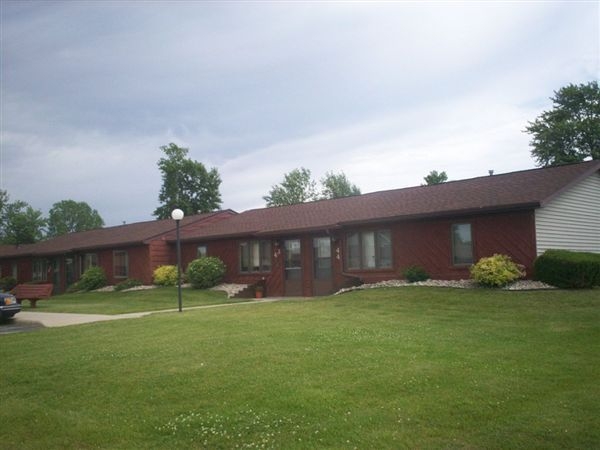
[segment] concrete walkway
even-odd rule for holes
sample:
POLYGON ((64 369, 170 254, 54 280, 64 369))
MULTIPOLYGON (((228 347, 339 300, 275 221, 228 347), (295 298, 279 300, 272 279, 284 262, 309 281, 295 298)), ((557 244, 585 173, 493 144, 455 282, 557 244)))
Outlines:
MULTIPOLYGON (((55 313, 44 312, 22 311, 14 316, 14 324, 38 323, 45 327, 59 327, 104 321, 137 318, 148 316, 152 314, 178 312, 178 308, 166 310, 139 312, 113 315, 93 314, 55 313)), ((279 301, 285 299, 277 297, 251 301, 190 307, 183 307, 183 312, 191 310, 238 306, 242 305, 268 303, 279 301)))

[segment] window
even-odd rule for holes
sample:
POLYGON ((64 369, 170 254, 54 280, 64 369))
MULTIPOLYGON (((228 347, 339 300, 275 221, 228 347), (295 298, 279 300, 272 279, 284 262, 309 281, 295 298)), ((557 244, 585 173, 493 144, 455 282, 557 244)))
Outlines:
POLYGON ((197 248, 197 258, 207 257, 207 246, 205 245, 199 245, 197 248))
POLYGON ((271 242, 264 240, 254 240, 240 243, 240 272, 266 272, 271 270, 271 242))
POLYGON ((18 279, 18 267, 17 263, 12 263, 11 266, 11 274, 13 278, 18 279))
POLYGON ((44 259, 37 259, 33 261, 32 274, 32 281, 47 281, 47 261, 44 259))
POLYGON ((80 273, 83 274, 87 269, 98 266, 98 259, 97 254, 93 253, 87 253, 83 255, 82 254, 80 261, 80 273))
POLYGON ((381 230, 377 231, 366 231, 346 234, 346 267, 349 269, 367 269, 392 268, 392 255, 391 234, 389 230, 381 230))
POLYGON ((455 265, 473 264, 473 248, 472 239, 471 224, 452 224, 452 241, 453 263, 455 265))
POLYGON ((128 255, 127 251, 113 251, 113 273, 115 278, 126 278, 129 276, 128 271, 128 255))

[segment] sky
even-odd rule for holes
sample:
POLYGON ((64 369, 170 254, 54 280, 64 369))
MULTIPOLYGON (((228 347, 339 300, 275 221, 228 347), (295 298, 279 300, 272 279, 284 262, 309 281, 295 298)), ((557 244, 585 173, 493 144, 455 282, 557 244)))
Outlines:
POLYGON ((1 0, 0 85, 0 189, 8 191, 11 201, 23 200, 46 215, 54 203, 69 199, 86 202, 100 213, 107 226, 153 219, 162 180, 156 163, 163 156, 160 147, 173 143, 189 149, 189 157, 219 171, 222 208, 240 211, 266 206, 262 198, 294 168, 306 167, 318 182, 327 172, 342 173, 364 193, 420 185, 431 170, 446 171, 450 180, 535 168, 525 127, 552 104, 550 97, 563 86, 600 79, 600 1, 545 1, 294 2, 98 1, 37 2, 1 0))

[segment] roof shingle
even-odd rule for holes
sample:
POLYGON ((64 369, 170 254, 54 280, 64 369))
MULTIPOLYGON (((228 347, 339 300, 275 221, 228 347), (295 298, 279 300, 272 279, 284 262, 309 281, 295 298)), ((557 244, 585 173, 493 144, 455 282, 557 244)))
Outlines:
MULTIPOLYGON (((346 225, 380 221, 443 216, 514 209, 539 207, 572 184, 591 174, 600 170, 600 161, 592 161, 577 164, 508 173, 449 182, 436 185, 415 187, 377 192, 356 196, 277 207, 248 210, 216 225, 203 225, 182 231, 181 240, 198 239, 212 239, 229 236, 278 234, 336 228, 346 225)), ((167 239, 175 239, 171 233, 167 239)))

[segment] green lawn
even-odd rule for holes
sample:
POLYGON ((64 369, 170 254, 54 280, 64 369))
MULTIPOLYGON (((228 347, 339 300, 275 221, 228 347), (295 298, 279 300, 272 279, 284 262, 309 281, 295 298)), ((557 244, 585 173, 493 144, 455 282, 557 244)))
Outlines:
MULTIPOLYGON (((178 309, 178 295, 176 287, 159 287, 155 289, 124 292, 92 292, 57 295, 45 300, 38 301, 36 309, 31 309, 28 301, 23 301, 23 311, 84 313, 93 314, 119 314, 137 312, 174 309, 178 309)), ((228 299, 224 291, 199 290, 184 288, 182 292, 182 304, 184 309, 188 307, 247 301, 250 299, 228 299)))
POLYGON ((523 292, 421 288, 365 290, 333 297, 161 314, 139 319, 114 321, 0 336, 0 422, 3 426, 0 448, 274 448, 278 449, 345 448, 570 448, 590 449, 600 447, 600 290, 523 292))

